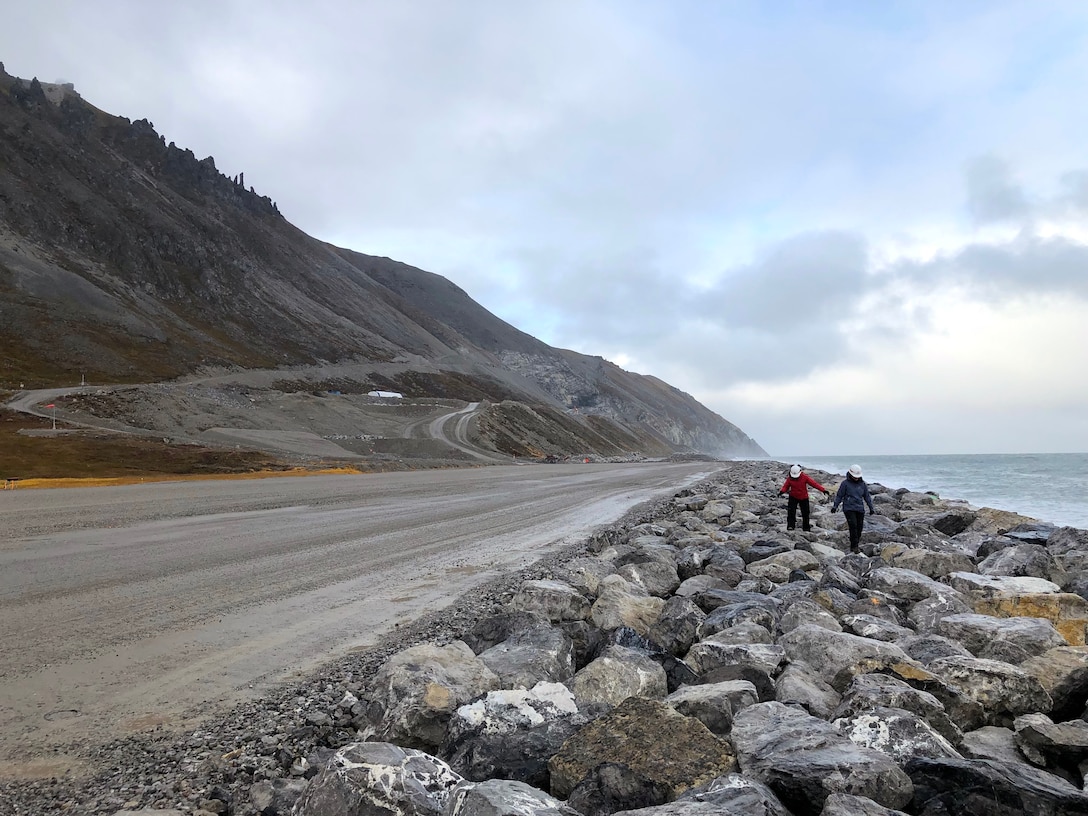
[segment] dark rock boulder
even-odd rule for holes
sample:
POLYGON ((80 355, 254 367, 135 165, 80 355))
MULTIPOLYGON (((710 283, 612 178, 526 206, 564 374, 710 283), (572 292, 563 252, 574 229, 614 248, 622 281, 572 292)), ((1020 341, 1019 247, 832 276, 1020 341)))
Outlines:
POLYGON ((914 786, 914 796, 909 812, 921 816, 1084 816, 1088 811, 1088 795, 1055 775, 1020 764, 1005 763, 989 760, 916 758, 908 763, 905 769, 914 786))
POLYGON ((857 746, 841 735, 832 725, 801 710, 774 701, 745 708, 735 716, 732 735, 741 772, 768 785, 791 812, 803 816, 818 816, 830 793, 849 793, 864 796, 890 808, 902 807, 912 799, 911 781, 892 759, 881 752, 857 746))

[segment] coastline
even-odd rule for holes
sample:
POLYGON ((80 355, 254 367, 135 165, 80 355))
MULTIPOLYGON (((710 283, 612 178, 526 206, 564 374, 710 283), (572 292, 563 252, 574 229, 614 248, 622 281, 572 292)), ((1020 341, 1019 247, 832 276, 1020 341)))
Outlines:
POLYGON ((1017 513, 1056 525, 1088 529, 1088 453, 1063 453, 1059 454, 905 454, 882 456, 855 456, 847 455, 798 457, 784 466, 796 461, 807 467, 840 474, 855 462, 862 466, 867 481, 879 483, 893 489, 904 488, 921 492, 936 492, 940 497, 965 501, 973 507, 988 507, 1017 513))
MULTIPOLYGON (((1003 709, 984 715, 934 665, 950 673, 949 665, 921 650, 942 627, 955 608, 939 608, 930 603, 946 596, 970 599, 976 590, 948 579, 952 565, 978 567, 980 551, 1031 547, 1045 521, 999 513, 976 514, 955 498, 940 499, 881 484, 878 515, 869 520, 863 555, 846 555, 840 514, 830 515, 825 501, 814 502, 814 533, 785 531, 785 503, 775 498, 784 470, 780 462, 767 460, 729 463, 706 481, 636 507, 586 540, 458 599, 452 606, 407 625, 367 652, 332 658, 323 669, 276 694, 217 715, 196 733, 147 733, 97 750, 87 763, 109 769, 89 780, 62 779, 15 786, 0 784, 0 799, 28 804, 24 812, 49 812, 42 803, 70 813, 112 813, 127 806, 196 808, 203 801, 230 799, 235 814, 250 814, 269 789, 298 797, 327 777, 322 771, 335 753, 357 743, 364 733, 391 743, 410 742, 382 732, 382 712, 404 711, 394 699, 383 700, 375 679, 393 657, 410 649, 445 650, 457 641, 470 640, 479 659, 488 640, 502 639, 527 623, 526 612, 548 617, 549 600, 537 608, 524 593, 535 582, 562 582, 602 604, 605 586, 651 581, 643 565, 656 563, 667 550, 707 587, 687 597, 717 619, 735 607, 738 617, 721 630, 705 629, 707 647, 696 656, 689 647, 683 661, 705 674, 724 667, 738 667, 729 683, 755 684, 736 698, 733 720, 765 715, 772 718, 757 724, 764 731, 783 734, 785 707, 806 711, 806 728, 830 722, 851 693, 852 675, 889 677, 884 683, 920 682, 927 692, 941 692, 941 704, 1016 739, 1011 715, 1003 709), (806 664, 831 660, 834 670, 809 678, 806 664), (680 554, 701 547, 720 556, 687 561, 680 554), (874 653, 851 664, 848 654, 864 641, 874 653), (922 638, 902 657, 890 643, 922 638), (1026 538, 996 542, 1023 523, 1026 538), (773 642, 756 636, 768 626, 773 642), (836 636, 827 615, 835 617, 836 636)), ((999 760, 983 757, 987 747, 956 741, 956 756, 887 760, 838 740, 856 787, 850 791, 896 807, 907 807, 904 774, 936 791, 945 768, 964 774, 999 760), (893 796, 882 787, 891 774, 899 786, 893 796)), ((627 651, 653 654, 644 638, 665 640, 665 631, 633 619, 618 627, 592 615, 568 622, 603 627, 595 646, 577 646, 584 671, 598 651, 623 643, 621 658, 635 660, 627 651)), ((741 732, 721 737, 737 745, 739 776, 751 790, 766 784, 741 732)), ((1014 645, 995 636, 975 647, 988 662, 1023 660, 1026 640, 1014 645)), ((1007 770, 1007 778, 1023 781, 1027 772, 1053 776, 1024 762, 1007 770)), ((662 593, 643 590, 623 602, 643 606, 662 593)), ((1023 707, 1032 716, 1046 716, 1033 696, 1032 702, 1004 703, 1023 707)), ((1056 776, 1052 788, 1078 807, 1085 802, 1063 788, 1056 776)), ((907 750, 924 750, 918 734, 900 740, 907 750)), ((792 757, 798 778, 804 775, 805 752, 792 757)), ((1076 633, 1076 623, 1056 616, 1054 625, 1076 633)), ((428 683, 446 683, 453 698, 462 693, 454 683, 429 677, 428 683)), ((832 491, 834 474, 812 473, 832 491)), ((960 741, 942 718, 927 715, 960 741)), ((639 692, 659 702, 664 692, 639 692)), ((562 619, 547 627, 563 631, 562 619)), ((686 746, 666 744, 671 753, 686 746)))

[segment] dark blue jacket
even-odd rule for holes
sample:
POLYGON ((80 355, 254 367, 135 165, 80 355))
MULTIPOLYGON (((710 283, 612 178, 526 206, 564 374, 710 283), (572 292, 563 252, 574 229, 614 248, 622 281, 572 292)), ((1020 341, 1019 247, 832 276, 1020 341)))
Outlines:
POLYGON ((843 511, 851 511, 864 512, 866 503, 871 513, 873 510, 873 504, 868 486, 863 479, 854 480, 848 477, 842 481, 837 491, 832 508, 832 512, 836 511, 841 503, 843 511))

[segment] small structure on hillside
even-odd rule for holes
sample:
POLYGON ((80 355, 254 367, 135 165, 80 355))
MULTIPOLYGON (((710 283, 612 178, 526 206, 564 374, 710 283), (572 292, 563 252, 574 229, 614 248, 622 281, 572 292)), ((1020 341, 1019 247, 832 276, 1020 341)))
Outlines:
POLYGON ((403 393, 388 391, 375 390, 367 393, 367 396, 383 398, 402 399, 403 397, 403 393))

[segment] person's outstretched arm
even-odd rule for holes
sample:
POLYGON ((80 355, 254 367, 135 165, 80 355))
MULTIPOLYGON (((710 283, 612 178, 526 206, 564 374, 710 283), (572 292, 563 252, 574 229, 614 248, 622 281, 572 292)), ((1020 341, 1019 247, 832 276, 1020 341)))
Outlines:
POLYGON ((833 503, 832 512, 836 512, 845 497, 846 483, 844 480, 840 485, 836 493, 833 503))
POLYGON ((829 497, 830 493, 827 488, 826 488, 811 477, 806 473, 804 475, 806 480, 808 484, 824 494, 824 495, 829 497))

